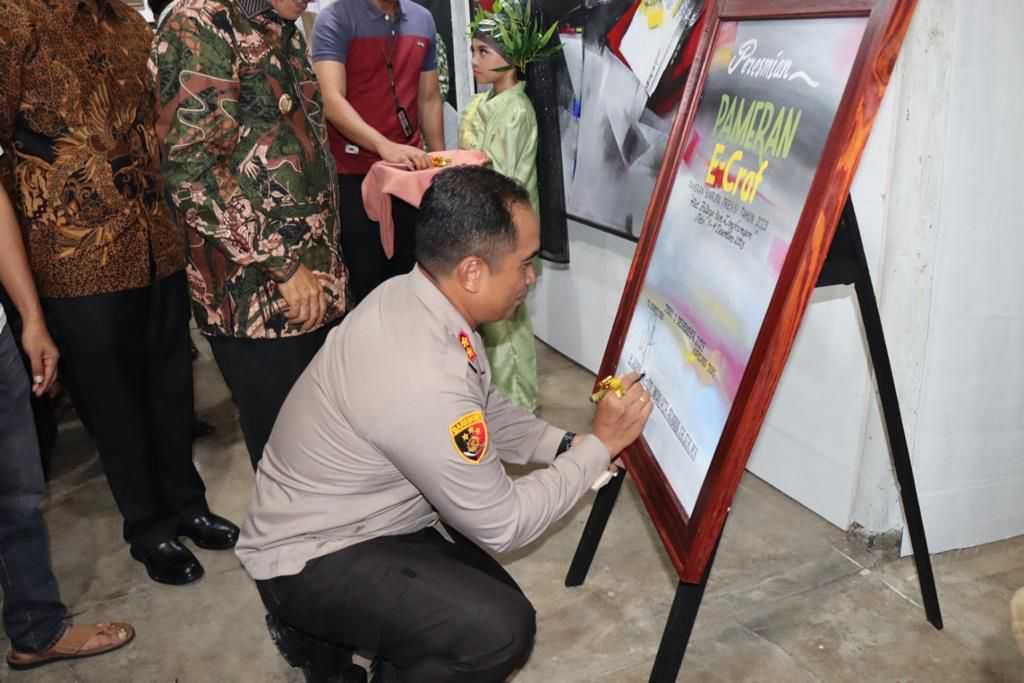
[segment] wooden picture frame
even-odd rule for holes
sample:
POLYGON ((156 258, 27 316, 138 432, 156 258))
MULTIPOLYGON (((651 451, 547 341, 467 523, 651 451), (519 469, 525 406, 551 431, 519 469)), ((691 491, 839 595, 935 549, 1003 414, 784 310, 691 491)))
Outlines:
POLYGON ((704 93, 718 32, 745 22, 860 18, 867 21, 820 155, 767 308, 692 509, 685 508, 644 436, 624 452, 625 463, 681 581, 699 584, 714 551, 725 520, 827 254, 855 172, 916 5, 916 0, 708 0, 708 17, 679 112, 670 135, 668 147, 645 218, 644 226, 601 366, 600 378, 622 371, 622 353, 666 216, 666 210, 704 93))

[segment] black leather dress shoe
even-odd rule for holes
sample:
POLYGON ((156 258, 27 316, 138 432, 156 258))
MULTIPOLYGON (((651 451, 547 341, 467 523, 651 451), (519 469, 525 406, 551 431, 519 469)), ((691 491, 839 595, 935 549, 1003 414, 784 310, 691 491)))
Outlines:
POLYGON ((178 535, 188 537, 200 548, 211 550, 223 550, 233 548, 238 540, 239 528, 231 522, 210 512, 194 515, 179 524, 178 535))
POLYGON ((285 659, 292 667, 302 669, 306 683, 367 683, 367 673, 363 668, 353 662, 353 651, 306 635, 267 613, 266 622, 272 639, 285 659))
POLYGON ((203 576, 204 570, 201 564, 189 549, 176 540, 172 539, 160 543, 152 548, 144 549, 131 548, 131 556, 144 564, 150 578, 157 582, 174 585, 184 585, 196 581, 203 576))
POLYGON ((369 683, 393 683, 401 680, 401 677, 393 665, 376 657, 373 664, 373 676, 369 683))

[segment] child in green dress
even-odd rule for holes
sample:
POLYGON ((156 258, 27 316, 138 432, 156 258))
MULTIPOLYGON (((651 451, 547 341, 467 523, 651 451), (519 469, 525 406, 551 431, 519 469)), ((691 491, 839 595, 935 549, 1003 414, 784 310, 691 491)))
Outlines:
MULTIPOLYGON (((535 21, 508 21, 517 13, 529 17, 529 8, 510 0, 506 0, 504 8, 497 2, 493 12, 479 11, 472 25, 472 67, 477 84, 491 86, 489 91, 476 95, 468 104, 461 117, 459 131, 459 148, 477 149, 486 153, 491 160, 493 169, 520 182, 527 189, 534 211, 539 209, 536 158, 538 140, 537 121, 533 106, 525 91, 526 82, 520 79, 527 63, 553 52, 548 44, 553 36, 553 27, 545 33, 540 32, 535 21), (528 33, 525 40, 515 30, 528 33), (502 24, 507 30, 498 30, 502 24)), ((510 398, 532 412, 537 408, 538 387, 536 345, 528 312, 524 303, 517 310, 512 319, 484 325, 480 331, 485 341, 494 383, 510 398)))

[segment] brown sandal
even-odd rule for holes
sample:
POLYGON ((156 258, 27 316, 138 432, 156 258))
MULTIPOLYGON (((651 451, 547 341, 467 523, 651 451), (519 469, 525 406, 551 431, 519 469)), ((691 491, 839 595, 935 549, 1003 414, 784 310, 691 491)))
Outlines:
POLYGON ((106 653, 120 648, 131 642, 135 636, 134 628, 128 623, 111 623, 109 624, 69 624, 58 641, 48 649, 40 652, 32 653, 18 652, 12 648, 7 657, 7 662, 10 668, 19 671, 35 668, 55 661, 86 658, 106 653), (112 643, 98 646, 86 647, 95 636, 107 636, 116 639, 112 643))

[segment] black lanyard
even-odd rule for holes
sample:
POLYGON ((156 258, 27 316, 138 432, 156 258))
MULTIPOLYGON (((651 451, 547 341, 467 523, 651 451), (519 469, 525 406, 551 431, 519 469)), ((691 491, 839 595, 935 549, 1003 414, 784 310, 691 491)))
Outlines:
MULTIPOLYGON (((412 126, 407 112, 401 104, 397 92, 394 70, 394 58, 397 51, 398 37, 399 33, 396 25, 390 30, 387 50, 382 49, 389 82, 389 89, 396 111, 396 115, 403 134, 407 142, 414 137, 415 132, 412 126)), ((400 14, 394 21, 400 21, 400 14)))

